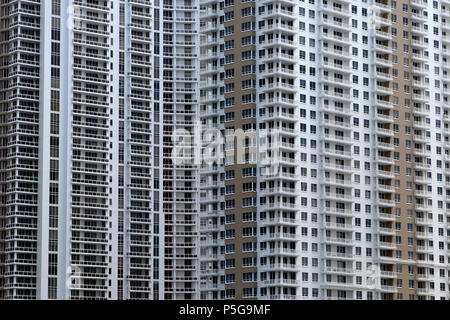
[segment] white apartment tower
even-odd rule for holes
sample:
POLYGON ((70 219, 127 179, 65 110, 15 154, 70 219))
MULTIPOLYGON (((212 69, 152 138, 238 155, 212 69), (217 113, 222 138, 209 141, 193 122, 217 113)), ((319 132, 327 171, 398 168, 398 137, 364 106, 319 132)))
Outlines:
POLYGON ((198 295, 197 196, 198 180, 195 165, 175 163, 169 156, 172 146, 172 133, 181 127, 189 133, 197 116, 197 77, 196 73, 198 8, 194 1, 186 0, 40 0, 6 0, 0 2, 1 36, 1 114, 0 299, 195 299, 198 295))
POLYGON ((222 1, 200 0, 200 118, 207 133, 203 140, 211 154, 222 154, 215 163, 204 163, 201 168, 200 218, 201 222, 200 295, 201 299, 381 299, 408 300, 449 298, 449 159, 448 70, 450 2, 427 0, 228 0, 222 1))

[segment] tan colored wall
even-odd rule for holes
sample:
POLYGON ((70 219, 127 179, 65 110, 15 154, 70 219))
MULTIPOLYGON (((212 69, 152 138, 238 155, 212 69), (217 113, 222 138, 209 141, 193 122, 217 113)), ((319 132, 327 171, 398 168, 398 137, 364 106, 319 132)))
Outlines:
MULTIPOLYGON (((225 170, 235 170, 235 179, 226 181, 225 185, 235 185, 235 194, 225 196, 225 200, 234 199, 236 205, 234 210, 226 210, 224 214, 235 214, 235 223, 226 225, 225 230, 235 229, 235 239, 225 239, 225 244, 235 244, 235 254, 225 254, 225 259, 235 259, 235 268, 226 270, 225 274, 235 274, 235 283, 225 285, 226 289, 235 289, 236 299, 242 299, 242 291, 244 287, 257 287, 256 282, 250 283, 243 283, 242 274, 245 272, 257 272, 256 267, 242 267, 243 257, 256 257, 256 252, 242 253, 242 247, 244 242, 256 241, 256 237, 242 237, 242 229, 245 227, 256 227, 256 222, 242 222, 242 216, 244 212, 257 211, 254 207, 246 208, 242 208, 242 199, 248 197, 257 197, 256 193, 242 193, 242 184, 245 182, 256 182, 256 178, 248 178, 242 179, 242 169, 246 167, 254 167, 257 165, 249 165, 237 164, 237 159, 235 159, 235 165, 225 167, 225 170)), ((242 81, 248 79, 256 79, 256 74, 241 75, 242 66, 247 65, 256 65, 255 60, 241 61, 241 51, 255 50, 255 46, 249 46, 241 47, 241 38, 251 35, 255 36, 255 31, 241 33, 241 24, 248 21, 255 21, 255 17, 251 17, 241 18, 241 9, 248 7, 256 7, 255 2, 243 3, 239 1, 235 1, 234 6, 224 9, 224 13, 234 10, 234 20, 224 23, 224 27, 234 25, 234 35, 224 37, 225 41, 233 39, 235 44, 234 49, 225 51, 225 55, 234 54, 236 63, 225 65, 225 70, 235 68, 235 77, 224 81, 225 85, 234 81, 234 93, 225 94, 225 99, 234 95, 235 101, 235 106, 230 108, 225 108, 225 113, 230 112, 235 112, 235 121, 225 123, 225 128, 234 127, 235 130, 242 129, 242 124, 252 123, 256 123, 256 119, 252 118, 248 119, 242 119, 242 110, 256 107, 256 104, 241 104, 241 96, 245 94, 256 94, 256 89, 242 91, 242 81)))

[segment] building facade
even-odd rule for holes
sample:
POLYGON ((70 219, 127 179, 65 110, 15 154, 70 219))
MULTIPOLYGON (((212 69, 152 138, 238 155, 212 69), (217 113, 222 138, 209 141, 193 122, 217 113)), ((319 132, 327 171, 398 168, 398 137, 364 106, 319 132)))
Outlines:
POLYGON ((198 178, 193 164, 177 163, 168 156, 172 147, 172 134, 180 127, 190 133, 196 118, 197 88, 196 76, 198 7, 192 1, 128 1, 94 0, 10 1, 0 2, 2 24, 1 51, 1 120, 2 129, 0 235, 0 299, 192 299, 198 296, 197 264, 199 252, 197 242, 198 178))
POLYGON ((448 271, 448 105, 447 72, 449 1, 382 1, 312 0, 214 1, 201 1, 200 118, 209 135, 204 141, 218 153, 222 144, 223 161, 201 167, 201 227, 200 296, 204 299, 378 299, 397 300, 420 299, 445 299, 449 298, 448 271), (219 129, 218 139, 210 140, 211 132, 219 129))
POLYGON ((58 0, 0 0, 0 299, 269 299, 392 300, 449 299, 450 175, 450 75, 450 1, 414 0, 58 0))

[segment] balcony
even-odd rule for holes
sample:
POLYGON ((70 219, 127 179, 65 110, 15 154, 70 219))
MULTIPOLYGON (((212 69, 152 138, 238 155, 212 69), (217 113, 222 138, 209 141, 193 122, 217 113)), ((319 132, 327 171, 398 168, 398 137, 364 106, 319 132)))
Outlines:
POLYGON ((343 209, 331 207, 325 207, 323 211, 327 214, 340 216, 353 217, 354 215, 352 210, 350 209, 343 209))
POLYGON ((354 226, 350 224, 348 224, 338 223, 326 222, 324 228, 326 229, 335 230, 339 230, 352 231, 354 228, 354 226))
POLYGON ((267 233, 260 236, 262 241, 267 241, 276 239, 279 240, 290 240, 294 241, 299 239, 300 236, 294 233, 281 233, 277 232, 279 233, 267 233))
POLYGON ((291 279, 283 279, 277 278, 279 279, 275 279, 265 280, 261 281, 261 285, 264 286, 297 286, 301 283, 300 282, 299 280, 291 279))
POLYGON ((338 274, 351 275, 354 273, 354 269, 348 268, 333 267, 329 267, 327 266, 324 271, 325 273, 334 274, 338 274))
POLYGON ((264 255, 286 255, 290 256, 294 255, 295 256, 300 254, 301 252, 301 251, 296 249, 286 248, 280 247, 282 248, 277 248, 261 249, 261 254, 264 255))
POLYGON ((325 253, 325 257, 328 258, 337 259, 341 260, 342 259, 351 260, 354 258, 354 254, 350 253, 346 253, 336 252, 326 251, 325 253))
POLYGON ((349 194, 345 194, 330 192, 324 192, 324 199, 331 200, 341 201, 346 202, 353 202, 353 196, 349 194))
POLYGON ((351 58, 351 56, 349 52, 348 51, 338 50, 333 48, 327 47, 322 47, 322 50, 324 54, 326 54, 336 56, 343 59, 346 59, 350 60, 351 58))
POLYGON ((354 245, 354 240, 349 238, 328 237, 325 237, 325 242, 331 244, 344 245, 348 245, 350 246, 354 245))
POLYGON ((350 11, 347 9, 341 8, 326 4, 322 4, 322 6, 319 10, 334 14, 335 15, 345 17, 350 17, 351 15, 350 11))

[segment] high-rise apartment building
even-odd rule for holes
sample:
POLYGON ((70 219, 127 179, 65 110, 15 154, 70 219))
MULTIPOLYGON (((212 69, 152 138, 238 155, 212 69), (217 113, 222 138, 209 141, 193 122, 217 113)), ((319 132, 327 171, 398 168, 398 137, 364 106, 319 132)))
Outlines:
POLYGON ((209 135, 202 141, 208 145, 209 156, 220 152, 217 163, 203 163, 201 170, 201 220, 200 297, 206 299, 256 298, 261 299, 449 299, 448 218, 449 202, 449 69, 450 2, 426 0, 305 0, 217 1, 201 1, 200 103, 200 118, 209 135))
POLYGON ((193 0, 160 1, 140 0, 2 0, 0 4, 1 36, 0 124, 1 128, 0 181, 0 299, 192 299, 198 296, 197 192, 199 178, 193 165, 177 163, 171 158, 172 133, 182 128, 187 132, 192 132, 197 108, 197 29, 199 9, 193 0))
POLYGON ((365 299, 409 300, 450 298, 450 101, 450 1, 416 0, 45 0, 0 0, 0 299, 365 299))

